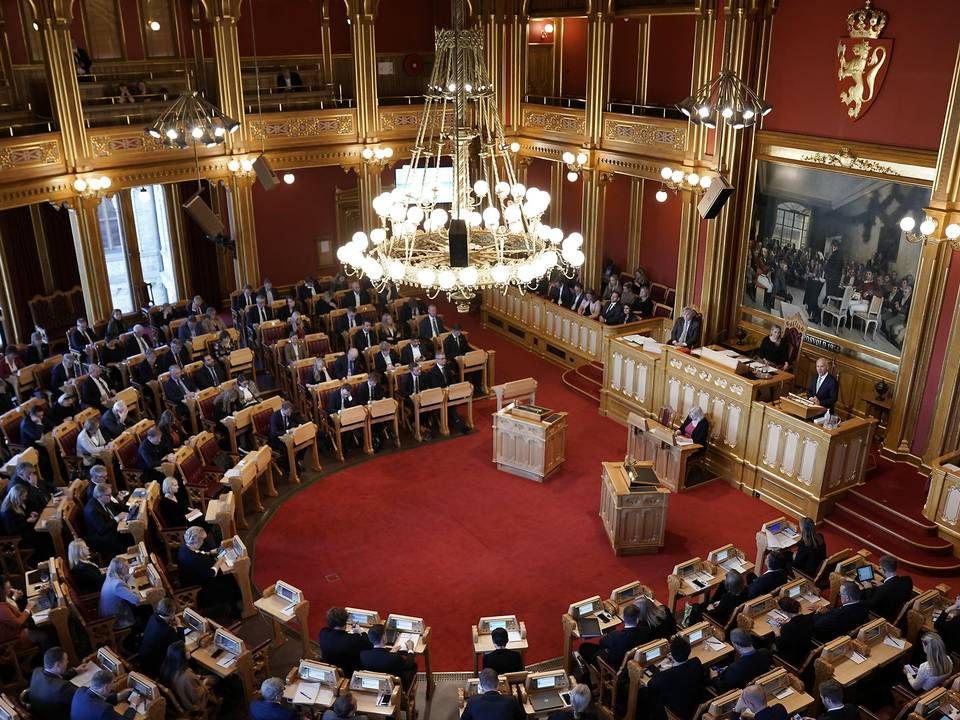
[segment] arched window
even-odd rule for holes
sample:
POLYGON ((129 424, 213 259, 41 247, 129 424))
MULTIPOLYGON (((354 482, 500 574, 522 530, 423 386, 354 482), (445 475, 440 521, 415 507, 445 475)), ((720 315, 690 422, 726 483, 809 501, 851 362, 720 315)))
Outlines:
POLYGON ((800 204, 791 202, 784 202, 777 205, 776 219, 772 237, 782 245, 788 245, 796 247, 800 247, 805 244, 810 224, 811 213, 810 209, 800 204))

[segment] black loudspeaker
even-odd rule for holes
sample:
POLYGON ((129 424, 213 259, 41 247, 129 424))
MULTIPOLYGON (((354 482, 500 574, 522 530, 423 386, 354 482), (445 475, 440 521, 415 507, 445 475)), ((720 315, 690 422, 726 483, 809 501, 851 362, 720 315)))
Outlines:
POLYGON ((467 228, 465 220, 459 219, 455 219, 451 221, 449 232, 449 242, 450 266, 457 268, 467 267, 469 263, 468 252, 468 237, 467 228))
POLYGON ((225 228, 219 217, 204 201, 199 194, 195 194, 188 199, 182 206, 189 216, 208 237, 214 237, 225 234, 225 228))
POLYGON ((722 177, 714 175, 710 187, 706 189, 698 205, 698 210, 701 217, 708 220, 716 217, 722 209, 730 196, 734 192, 734 187, 722 177))
POLYGON ((260 155, 255 161, 253 165, 254 170, 260 183, 265 190, 271 190, 278 185, 280 181, 270 165, 267 159, 264 155, 260 155))

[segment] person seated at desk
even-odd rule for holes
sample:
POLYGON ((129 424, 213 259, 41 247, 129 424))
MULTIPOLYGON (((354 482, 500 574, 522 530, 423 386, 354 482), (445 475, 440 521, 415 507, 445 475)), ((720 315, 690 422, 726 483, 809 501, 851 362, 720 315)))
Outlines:
POLYGON ((596 293, 593 289, 589 289, 575 311, 580 315, 595 320, 599 320, 601 311, 601 301, 596 297, 596 293))
POLYGON ((445 332, 446 328, 443 323, 441 318, 437 315, 437 309, 435 304, 430 304, 427 309, 427 313, 426 317, 422 318, 419 325, 419 333, 422 338, 432 339, 445 332))
POLYGON ((379 345, 379 350, 374 356, 374 369, 382 375, 392 370, 399 364, 400 360, 398 355, 395 350, 391 349, 389 342, 386 340, 382 340, 379 345))
POLYGON ((787 556, 783 552, 770 551, 765 558, 765 571, 750 582, 747 587, 747 599, 753 599, 761 595, 774 592, 788 581, 788 575, 785 568, 787 556))
POLYGON ((136 715, 135 707, 130 707, 122 714, 118 713, 114 706, 118 703, 126 701, 133 692, 133 688, 126 688, 114 693, 115 678, 111 673, 105 670, 98 670, 93 674, 88 687, 77 689, 73 696, 70 709, 70 720, 132 720, 136 715))
POLYGON ((730 641, 736 651, 736 659, 720 672, 711 671, 713 686, 718 695, 737 688, 742 688, 759 676, 769 671, 772 661, 769 652, 765 649, 755 649, 752 638, 749 632, 739 627, 733 629, 730 634, 730 641))
POLYGON ((774 632, 776 636, 775 647, 777 655, 787 662, 796 667, 802 666, 812 648, 813 627, 816 616, 812 613, 802 614, 799 601, 794 598, 784 596, 779 598, 777 602, 779 610, 789 619, 780 626, 774 626, 774 632))
POLYGON ((903 666, 904 674, 912 689, 917 692, 925 692, 938 686, 952 674, 954 668, 954 664, 946 649, 943 639, 935 632, 929 632, 922 635, 921 642, 925 657, 924 661, 917 669, 908 664, 903 666))
POLYGON ((353 347, 362 352, 377 345, 380 339, 378 334, 374 328, 372 321, 368 318, 364 318, 360 330, 353 335, 353 347))
POLYGON ((337 358, 334 364, 332 373, 336 379, 346 379, 358 374, 366 372, 365 364, 359 350, 352 346, 346 353, 337 358))
MULTIPOLYGON (((337 415, 346 409, 360 405, 359 398, 354 396, 350 384, 344 381, 340 386, 339 391, 331 393, 326 410, 329 415, 337 415)), ((362 430, 357 429, 349 432, 349 435, 357 447, 362 446, 362 430)))
POLYGON ((812 518, 805 517, 800 520, 799 527, 801 537, 793 556, 792 567, 807 577, 815 579, 827 555, 826 545, 822 534, 818 533, 812 518))
POLYGON ((765 361, 775 368, 786 370, 789 365, 788 353, 789 349, 783 339, 783 331, 780 326, 775 325, 770 328, 768 336, 764 337, 758 349, 756 354, 758 358, 765 361))
POLYGON ((100 421, 100 429, 101 433, 108 442, 114 439, 127 429, 132 425, 132 420, 129 416, 129 410, 125 401, 121 399, 117 399, 110 408, 102 414, 100 421))
POLYGON ((623 628, 608 633, 602 636, 598 644, 582 642, 579 649, 582 656, 589 662, 594 663, 597 658, 601 658, 612 668, 616 671, 620 669, 625 655, 632 649, 648 641, 649 629, 639 625, 640 619, 640 612, 636 605, 627 605, 622 612, 623 628))
POLYGON ((405 649, 395 651, 391 648, 384 645, 385 635, 385 628, 383 624, 376 624, 368 630, 367 637, 373 648, 360 652, 360 669, 389 674, 400 678, 404 689, 410 689, 418 671, 416 659, 412 653, 414 649, 413 640, 407 640, 407 645, 405 649))
POLYGON ((140 605, 141 598, 138 592, 127 583, 130 576, 130 570, 127 560, 122 557, 114 557, 109 563, 105 580, 101 590, 99 601, 99 612, 101 617, 115 617, 115 628, 120 629, 130 628, 137 624, 136 617, 136 612, 140 605))
POLYGON ((807 389, 809 401, 825 408, 825 414, 813 421, 817 424, 823 425, 828 421, 838 396, 838 384, 836 378, 829 373, 830 362, 825 358, 819 358, 816 362, 816 374, 811 380, 807 389))
POLYGON ((81 595, 100 593, 104 582, 104 574, 98 565, 90 560, 90 550, 86 542, 81 537, 70 542, 67 553, 71 580, 81 595))
POLYGON ((949 652, 960 652, 960 595, 958 595, 954 603, 948 607, 944 608, 934 623, 934 628, 942 638, 949 652))
POLYGON ((182 587, 199 586, 198 604, 203 615, 221 613, 233 618, 239 618, 242 610, 242 600, 240 590, 235 579, 229 575, 223 574, 217 565, 217 549, 208 550, 204 547, 207 539, 207 533, 202 527, 190 526, 184 532, 183 541, 177 553, 178 576, 182 587))
POLYGON ((104 558, 111 558, 125 552, 130 542, 129 536, 121 534, 118 529, 118 523, 126 517, 126 511, 116 512, 113 505, 112 488, 107 484, 95 486, 92 496, 87 501, 84 507, 83 516, 86 537, 92 549, 98 553, 104 558))
POLYGON ((147 622, 137 654, 139 670, 151 678, 157 678, 162 665, 166 658, 169 647, 174 643, 183 639, 182 630, 178 625, 176 614, 176 607, 171 599, 164 597, 157 604, 155 611, 147 622))
POLYGON ((162 444, 163 435, 160 429, 155 426, 148 430, 138 449, 138 467, 143 473, 143 478, 145 482, 153 481, 162 482, 164 475, 161 468, 165 457, 162 444))
POLYGON ((840 606, 817 614, 814 621, 814 638, 822 643, 826 643, 848 633, 867 622, 869 618, 869 609, 866 603, 862 601, 861 587, 856 582, 846 581, 841 584, 839 592, 840 606))
POLYGON ((169 377, 163 387, 163 392, 166 402, 174 405, 177 413, 182 420, 189 416, 189 411, 184 400, 195 395, 197 388, 189 377, 184 375, 182 369, 177 366, 170 366, 169 377))
POLYGON ((189 655, 182 640, 176 640, 168 648, 160 668, 158 678, 161 683, 172 692, 183 709, 190 713, 198 713, 206 707, 209 688, 217 681, 214 675, 205 676, 202 680, 192 669, 189 663, 189 655))
POLYGON ((452 360, 459 356, 464 355, 473 349, 468 342, 466 336, 463 335, 460 324, 454 324, 449 335, 443 340, 443 351, 446 357, 452 360))
POLYGON ((700 606, 701 612, 707 612, 712 620, 722 627, 726 625, 735 609, 748 599, 746 593, 746 584, 742 575, 734 570, 728 570, 725 575, 723 584, 718 586, 711 601, 707 604, 700 606))
POLYGON ((356 625, 352 626, 351 631, 347 631, 348 613, 343 607, 331 607, 327 613, 327 626, 320 631, 318 640, 324 661, 338 667, 346 678, 352 677, 353 671, 362 667, 361 653, 373 647, 366 633, 362 633, 356 625))
POLYGON ((433 355, 432 350, 427 345, 423 344, 419 335, 413 335, 409 343, 401 350, 400 357, 400 363, 407 365, 413 363, 431 359, 433 355))
POLYGON ((651 296, 649 285, 644 285, 639 287, 638 293, 630 307, 636 315, 641 318, 649 318, 653 316, 654 307, 654 303, 651 296))
POLYGON ((693 406, 688 414, 677 430, 675 434, 681 436, 688 438, 697 444, 703 446, 700 452, 705 449, 709 438, 709 422, 706 418, 703 410, 698 406, 693 406))
POLYGON ((836 680, 828 679, 819 684, 819 694, 824 710, 817 718, 817 720, 859 720, 860 716, 857 705, 850 703, 844 703, 844 688, 836 680))
POLYGON ((78 688, 69 679, 77 674, 69 669, 69 654, 61 647, 56 646, 49 649, 44 653, 42 666, 34 669, 30 679, 29 692, 30 712, 32 716, 52 720, 70 720, 70 714, 73 697, 78 688))
POLYGON ((780 703, 769 705, 769 700, 765 691, 762 686, 754 684, 745 687, 734 707, 730 720, 740 720, 744 712, 749 711, 755 720, 787 720, 788 715, 784 706, 780 703))
MULTIPOLYGON (((286 446, 281 438, 296 427, 304 423, 302 416, 296 412, 293 403, 289 401, 284 401, 279 409, 271 415, 268 434, 268 443, 272 450, 280 455, 282 465, 286 467, 287 450, 286 446)), ((295 452, 295 461, 298 467, 302 467, 303 458, 309 448, 304 448, 295 452)))
POLYGON ((321 720, 367 720, 367 715, 357 715, 357 705, 355 697, 351 692, 348 691, 336 699, 331 707, 324 711, 321 720))
POLYGON ((591 691, 589 686, 583 683, 578 683, 569 691, 569 703, 571 707, 553 711, 547 718, 547 720, 596 720, 597 714, 591 706, 592 696, 591 691))
POLYGON ((22 485, 26 488, 27 494, 26 508, 29 514, 35 512, 39 515, 50 500, 54 487, 47 481, 42 480, 34 464, 24 461, 17 464, 15 475, 10 484, 7 491, 17 485, 22 485))
POLYGON ((668 639, 677 631, 677 624, 672 612, 664 605, 656 603, 650 598, 643 596, 634 603, 639 613, 638 627, 647 631, 646 642, 658 639, 668 639))
POLYGON ((461 720, 523 720, 526 716, 518 700, 511 695, 503 695, 498 691, 499 677, 495 670, 487 668, 481 671, 479 675, 479 691, 477 695, 468 699, 461 716, 461 720))
POLYGON ((627 319, 627 310, 620 300, 620 293, 617 291, 613 291, 607 304, 599 316, 599 321, 604 324, 611 325, 616 325, 623 324, 627 319))
POLYGON ((84 421, 83 427, 76 437, 76 450, 82 461, 84 467, 89 468, 96 464, 103 464, 107 451, 106 447, 107 441, 100 429, 100 417, 90 417, 84 421))
POLYGON ((53 545, 49 535, 37 532, 35 527, 40 515, 35 511, 30 512, 27 508, 27 487, 23 484, 15 484, 9 489, 0 506, 0 525, 5 536, 12 537, 19 537, 23 545, 32 550, 41 558, 49 558, 53 550, 53 545))
POLYGON ((367 380, 358 389, 358 404, 362 405, 366 405, 378 400, 383 399, 384 395, 381 383, 381 378, 377 372, 372 372, 367 374, 367 380))
POLYGON ((706 692, 703 667, 698 657, 690 658, 691 646, 685 637, 677 635, 670 641, 670 656, 672 665, 655 673, 646 685, 651 703, 650 714, 651 720, 666 720, 666 708, 683 720, 691 720, 695 711, 703 699, 706 692))
POLYGON ((188 493, 180 493, 181 486, 176 477, 168 476, 163 479, 161 486, 162 494, 158 501, 157 514, 162 522, 164 529, 179 528, 195 525, 203 527, 204 523, 202 516, 192 522, 188 520, 186 516, 190 509, 187 503, 189 497, 188 493))
POLYGON ((520 652, 506 648, 509 641, 509 633, 505 628, 499 627, 493 630, 490 636, 495 649, 483 654, 483 668, 490 668, 494 670, 500 675, 524 670, 523 658, 520 652))
POLYGON ((251 701, 249 709, 250 720, 298 720, 299 715, 296 709, 283 704, 284 681, 280 678, 270 677, 262 682, 260 688, 261 699, 251 701))
POLYGON ((380 328, 380 338, 381 342, 385 341, 390 345, 394 345, 398 343, 401 338, 401 330, 394 321, 393 317, 389 312, 385 312, 381 315, 380 328))
MULTIPOLYGON (((435 364, 427 374, 428 382, 432 388, 445 388, 456 382, 453 369, 443 353, 437 353, 435 357, 435 364)), ((459 415, 456 406, 450 406, 447 410, 448 424, 450 428, 458 430, 465 434, 470 433, 470 428, 459 415)))
POLYGON ((695 347, 699 344, 701 329, 701 319, 692 307, 685 307, 682 311, 681 316, 675 321, 667 344, 681 348, 690 348, 695 347))
POLYGON ((884 578, 882 584, 865 592, 866 602, 869 610, 890 622, 895 622, 904 604, 912 597, 913 585, 911 577, 897 574, 898 563, 895 557, 884 555, 879 558, 878 564, 884 578))

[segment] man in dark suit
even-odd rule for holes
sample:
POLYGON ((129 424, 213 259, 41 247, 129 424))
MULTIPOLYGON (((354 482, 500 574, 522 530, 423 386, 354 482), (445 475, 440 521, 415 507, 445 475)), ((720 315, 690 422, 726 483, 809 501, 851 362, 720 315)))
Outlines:
POLYGON ((75 327, 70 329, 67 334, 68 344, 70 351, 85 356, 87 347, 94 344, 98 338, 96 333, 89 327, 86 318, 78 318, 75 327))
POLYGON ((217 360, 211 355, 208 354, 203 357, 203 366, 195 376, 199 389, 205 389, 213 387, 217 387, 226 380, 226 374, 223 368, 217 360))
POLYGON ((346 313, 336 318, 335 325, 335 330, 338 335, 360 326, 361 318, 357 317, 355 308, 349 306, 346 313))
POLYGON ((202 332, 197 319, 196 315, 190 315, 183 324, 181 324, 177 332, 177 338, 181 340, 184 344, 191 340, 202 332))
POLYGON ((244 314, 247 308, 256 304, 256 296, 251 285, 248 283, 243 286, 241 291, 234 297, 232 309, 238 314, 244 314))
POLYGON ((841 605, 818 614, 814 622, 814 638, 824 644, 842 635, 847 634, 868 621, 869 617, 869 607, 862 600, 860 587, 853 581, 842 582, 839 593, 841 605))
POLYGON ((257 295, 263 295, 267 305, 271 305, 275 301, 282 298, 282 295, 273 287, 272 282, 267 278, 263 278, 263 285, 257 290, 257 295))
POLYGON ((112 491, 110 486, 105 484, 95 486, 93 494, 85 504, 83 514, 86 539, 92 549, 106 558, 111 558, 126 551, 130 540, 129 536, 123 536, 118 530, 118 523, 123 514, 113 514, 112 491))
POLYGON ((138 468, 143 471, 145 481, 154 480, 161 483, 164 479, 164 475, 160 468, 163 462, 164 455, 161 443, 162 439, 162 431, 154 426, 148 430, 138 449, 138 468))
POLYGON ((169 351, 157 358, 158 373, 168 372, 171 368, 175 366, 182 369, 191 362, 190 352, 183 343, 183 342, 175 338, 169 343, 169 351))
POLYGON ((737 658, 720 672, 713 676, 713 685, 718 695, 736 688, 743 688, 754 679, 769 670, 771 666, 771 656, 767 650, 754 648, 750 633, 740 628, 734 628, 730 634, 730 641, 736 652, 737 658))
POLYGON ((857 706, 853 704, 845 704, 843 687, 836 680, 830 679, 819 684, 819 693, 824 710, 817 718, 817 720, 859 720, 859 712, 857 706))
POLYGON ((401 350, 400 357, 400 362, 405 365, 426 360, 431 359, 433 355, 431 348, 426 344, 422 342, 419 335, 414 335, 408 344, 401 350))
POLYGON ((350 287, 350 291, 343 294, 340 299, 340 308, 356 308, 366 303, 367 301, 358 281, 353 281, 350 287))
POLYGON ((380 375, 376 372, 368 373, 367 380, 358 389, 358 401, 360 405, 365 405, 377 400, 383 399, 384 395, 383 390, 380 384, 380 375))
POLYGON ((422 338, 430 340, 446 331, 441 318, 437 315, 437 309, 435 304, 430 304, 427 309, 427 315, 420 322, 419 333, 422 338))
POLYGON ((69 681, 76 673, 69 670, 69 656, 62 647, 56 646, 45 651, 43 658, 43 666, 35 669, 31 675, 29 691, 30 697, 30 710, 32 715, 50 720, 69 720, 73 696, 78 688, 69 681))
POLYGON ((246 317, 248 327, 255 333, 260 324, 274 319, 273 310, 268 304, 265 296, 258 293, 255 304, 248 309, 246 317))
POLYGON ((235 579, 230 575, 221 573, 216 564, 218 551, 206 549, 207 534, 203 527, 191 526, 184 531, 183 542, 177 552, 176 559, 179 579, 182 587, 199 585, 201 589, 198 598, 199 609, 203 614, 224 612, 230 617, 239 618, 242 607, 240 589, 235 579))
POLYGON ((668 344, 683 348, 691 348, 699 345, 701 327, 701 320, 693 308, 686 307, 674 324, 671 333, 668 344))
POLYGON ((320 631, 318 640, 322 656, 325 662, 332 664, 339 668, 345 677, 349 678, 355 670, 362 667, 361 653, 373 647, 366 633, 362 633, 356 625, 352 626, 350 631, 346 630, 349 618, 345 609, 341 607, 331 607, 327 613, 327 626, 320 631))
POLYGON ((360 330, 353 335, 353 347, 357 348, 361 352, 376 345, 379 341, 379 337, 370 319, 367 318, 363 320, 360 330))
MULTIPOLYGON (((51 482, 53 478, 53 470, 52 463, 54 459, 50 457, 47 446, 40 440, 53 429, 53 422, 48 418, 43 405, 33 405, 22 419, 20 423, 20 440, 22 445, 36 449, 38 456, 38 462, 42 475, 51 482)), ((38 511, 42 510, 43 504, 38 511)))
POLYGON ((483 654, 483 668, 489 668, 501 675, 514 672, 519 672, 524 670, 523 658, 519 651, 509 649, 506 647, 509 641, 509 633, 505 628, 497 627, 491 633, 491 637, 495 650, 483 654))
POLYGON ((789 619, 778 627, 774 628, 776 636, 775 646, 777 655, 792 665, 799 667, 803 664, 812 648, 813 627, 816 616, 812 613, 802 614, 799 602, 794 598, 784 596, 778 599, 778 607, 789 619))
POLYGON ((50 500, 54 487, 51 480, 41 480, 36 466, 28 462, 20 462, 17 466, 15 475, 7 491, 15 485, 20 484, 25 485, 27 493, 25 510, 28 514, 41 512, 50 500))
POLYGON ((412 297, 400 307, 399 318, 401 324, 406 325, 417 315, 423 314, 423 305, 418 298, 412 297))
POLYGON ((480 672, 479 679, 479 693, 468 700, 461 716, 461 720, 523 720, 525 716, 522 707, 516 698, 511 695, 503 695, 498 692, 499 677, 495 670, 487 668, 480 672))
POLYGON ((654 307, 654 303, 650 295, 650 290, 649 286, 645 285, 639 288, 636 299, 632 302, 632 308, 640 318, 649 318, 653 316, 654 307))
POLYGON ((138 651, 139 667, 140 671, 152 678, 157 678, 168 649, 173 643, 183 639, 182 629, 178 627, 175 604, 168 598, 161 598, 157 604, 155 611, 147 622, 138 651))
POLYGON ((746 687, 741 694, 731 714, 731 720, 740 720, 743 714, 748 711, 755 720, 787 720, 788 715, 784 706, 779 703, 768 705, 769 700, 765 691, 762 686, 754 684, 746 687))
POLYGON ((163 388, 164 395, 167 401, 176 405, 179 414, 184 417, 187 415, 188 411, 184 402, 185 398, 196 392, 196 388, 192 381, 188 376, 184 375, 181 369, 176 366, 171 366, 169 373, 169 377, 163 388))
POLYGON ((302 303, 306 303, 309 299, 318 297, 322 292, 320 285, 311 275, 305 279, 302 285, 299 285, 297 289, 297 299, 302 303))
POLYGON ((56 365, 51 372, 51 385, 54 390, 61 391, 68 380, 74 380, 82 373, 76 362, 75 356, 69 354, 65 354, 60 364, 56 365))
POLYGON ((341 356, 335 361, 333 369, 333 375, 339 379, 345 379, 357 374, 365 372, 366 368, 362 357, 356 348, 350 348, 345 354, 341 356))
POLYGON ((100 428, 102 433, 108 442, 116 438, 129 427, 132 423, 128 422, 128 409, 124 400, 117 400, 101 415, 100 428))
POLYGON ((785 557, 781 552, 772 551, 767 554, 765 561, 765 572, 753 579, 747 586, 747 599, 753 599, 761 595, 773 592, 787 582, 788 576, 785 567, 785 557))
POLYGON ((412 653, 413 649, 413 642, 408 639, 408 645, 404 649, 396 650, 384 646, 385 627, 381 623, 370 627, 366 635, 373 648, 360 652, 360 667, 365 670, 389 674, 400 678, 404 688, 409 689, 418 671, 416 659, 412 653))
POLYGON ((374 356, 374 369, 382 375, 396 366, 400 363, 400 359, 396 351, 391 348, 389 343, 382 340, 379 344, 379 350, 374 356))
MULTIPOLYGON (((427 375, 427 380, 431 388, 445 388, 457 381, 453 369, 443 353, 438 353, 435 358, 435 365, 431 369, 427 375)), ((460 417, 455 406, 447 409, 449 427, 457 429, 466 434, 471 430, 460 417)))
POLYGON ((284 66, 276 77, 276 86, 279 90, 288 92, 297 90, 303 86, 302 80, 299 74, 296 70, 292 70, 284 66))
POLYGON ((665 720, 667 708, 684 720, 690 720, 705 695, 704 671, 701 662, 698 658, 690 658, 691 646, 684 637, 677 635, 670 642, 670 653, 674 665, 654 674, 647 684, 651 702, 651 720, 665 720))
POLYGON ((130 707, 122 715, 115 710, 115 703, 126 701, 134 691, 130 688, 126 688, 113 694, 114 678, 113 674, 105 670, 98 670, 93 675, 89 687, 77 689, 73 696, 69 714, 70 720, 123 720, 135 718, 136 708, 130 707))
MULTIPOLYGON (((619 670, 628 651, 646 642, 649 638, 649 632, 646 626, 639 626, 640 614, 638 608, 634 605, 627 605, 622 612, 623 628, 605 634, 600 640, 598 656, 603 658, 614 670, 619 670)), ((589 645, 582 643, 580 649, 581 653, 589 660, 587 649, 589 645)))
POLYGON ((140 354, 144 354, 149 350, 156 347, 148 328, 141 324, 135 324, 132 329, 132 333, 126 340, 125 351, 127 357, 140 354))
POLYGON ((260 699, 252 700, 249 707, 250 720, 297 720, 300 716, 296 708, 283 704, 284 681, 276 677, 271 677, 262 682, 260 688, 260 699))
POLYGON ((577 310, 585 296, 582 286, 579 282, 575 282, 569 295, 569 302, 565 302, 564 306, 572 310, 577 310))
MULTIPOLYGON (((286 447, 280 438, 302 423, 304 419, 296 412, 292 402, 284 401, 279 409, 271 415, 268 436, 268 443, 273 450, 281 454, 281 457, 286 457, 286 447)), ((299 454, 297 460, 301 460, 299 454)))
POLYGON ((620 300, 620 293, 614 290, 611 294, 610 299, 600 316, 600 322, 609 325, 616 325, 623 324, 626 319, 626 310, 620 300))
POLYGON ((454 324, 449 335, 443 340, 443 349, 444 353, 448 359, 452 360, 457 357, 465 354, 473 349, 469 344, 466 337, 463 333, 459 324, 454 324))
POLYGON ((809 401, 825 408, 827 412, 821 417, 814 421, 820 425, 827 421, 838 398, 838 384, 836 378, 829 372, 830 362, 825 358, 819 358, 816 362, 816 374, 811 380, 807 388, 809 401))
POLYGON ((895 622, 904 604, 912 597, 913 585, 912 579, 908 576, 897 575, 898 564, 896 558, 888 555, 882 555, 878 562, 884 577, 882 584, 866 593, 866 599, 869 610, 891 622, 895 622))
POLYGON ((80 400, 83 406, 97 408, 101 413, 106 410, 113 393, 103 375, 99 365, 91 364, 88 370, 88 376, 79 389, 80 400))
POLYGON ((419 366, 415 363, 409 364, 409 372, 400 377, 399 389, 402 397, 408 400, 411 395, 421 392, 423 390, 430 388, 429 379, 423 375, 419 366))

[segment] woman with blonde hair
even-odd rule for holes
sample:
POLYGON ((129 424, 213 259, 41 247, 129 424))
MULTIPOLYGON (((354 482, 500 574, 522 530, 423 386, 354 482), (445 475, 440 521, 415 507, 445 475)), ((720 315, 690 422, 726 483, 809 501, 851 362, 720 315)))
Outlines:
POLYGON ((953 662, 948 653, 941 637, 935 632, 930 632, 922 635, 921 642, 926 658, 919 668, 915 668, 911 665, 904 665, 904 673, 910 685, 915 691, 924 692, 936 687, 953 673, 953 662))
POLYGON ((0 524, 5 535, 10 536, 20 536, 24 544, 32 548, 36 548, 38 539, 34 526, 38 518, 37 512, 30 512, 27 507, 27 486, 22 483, 16 483, 10 487, 0 506, 0 524))
POLYGON ((637 627, 646 627, 649 632, 649 639, 667 639, 675 633, 677 628, 675 619, 670 611, 666 606, 656 603, 653 599, 643 596, 637 600, 635 604, 640 613, 640 620, 637 627))
POLYGON ((380 339, 386 341, 394 346, 400 339, 400 332, 393 319, 391 313, 383 313, 381 318, 380 339))
POLYGON ((91 552, 86 542, 79 538, 70 542, 68 549, 68 562, 72 581, 81 595, 99 593, 103 587, 104 575, 99 566, 91 560, 91 552))

